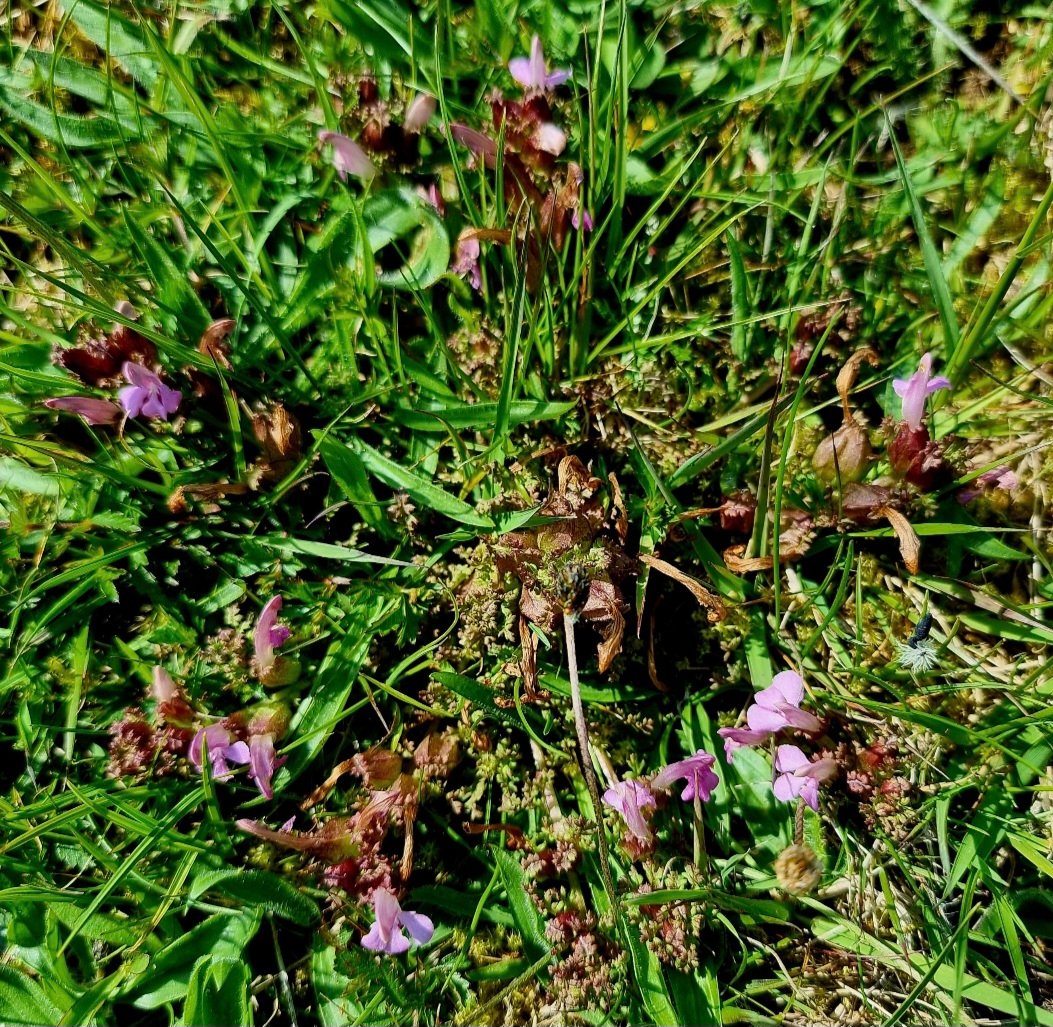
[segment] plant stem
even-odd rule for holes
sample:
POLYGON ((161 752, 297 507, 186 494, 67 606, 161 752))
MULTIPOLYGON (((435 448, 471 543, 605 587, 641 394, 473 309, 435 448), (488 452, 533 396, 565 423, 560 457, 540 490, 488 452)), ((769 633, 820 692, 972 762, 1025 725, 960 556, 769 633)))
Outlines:
POLYGON ((563 616, 571 690, 572 706, 581 764, 593 807, 596 820, 599 860, 604 887, 617 918, 620 906, 610 870, 608 849, 602 819, 602 808, 598 783, 593 765, 579 681, 574 628, 575 618, 573 614, 565 612, 563 616))
POLYGON ((794 844, 799 845, 803 844, 803 839, 806 805, 803 799, 799 799, 796 810, 794 828, 794 844))

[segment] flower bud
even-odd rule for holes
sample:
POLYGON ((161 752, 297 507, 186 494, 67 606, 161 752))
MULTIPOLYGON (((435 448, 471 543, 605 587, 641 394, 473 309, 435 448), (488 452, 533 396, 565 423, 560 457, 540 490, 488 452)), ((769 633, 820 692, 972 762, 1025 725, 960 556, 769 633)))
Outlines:
POLYGON ((778 855, 775 862, 775 875, 780 888, 791 895, 805 894, 815 889, 821 880, 822 866, 816 853, 809 847, 803 844, 791 844, 778 855))
POLYGON ((860 480, 865 474, 871 459, 871 447, 865 430, 853 421, 847 421, 838 429, 819 443, 813 455, 813 467, 817 475, 826 482, 854 482, 860 480))

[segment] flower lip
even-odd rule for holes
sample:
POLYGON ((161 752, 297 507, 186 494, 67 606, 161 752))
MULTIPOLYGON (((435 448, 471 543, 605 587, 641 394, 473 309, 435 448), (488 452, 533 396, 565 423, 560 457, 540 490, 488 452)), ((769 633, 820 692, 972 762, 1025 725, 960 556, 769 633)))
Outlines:
POLYGON ((713 769, 716 758, 701 748, 694 755, 667 765, 652 780, 652 788, 663 789, 670 787, 675 780, 686 779, 687 783, 681 794, 683 801, 692 801, 697 797, 704 802, 708 802, 714 790, 719 784, 719 778, 713 769))
POLYGON ((508 65, 509 71, 515 81, 524 87, 527 92, 543 92, 563 83, 569 79, 571 73, 569 69, 556 69, 551 72, 547 71, 543 48, 540 38, 536 33, 532 38, 530 57, 517 57, 510 60, 508 65))
POLYGON ((178 410, 182 397, 180 392, 165 385, 156 372, 133 361, 125 361, 122 367, 122 372, 129 385, 120 389, 118 395, 120 406, 129 417, 143 416, 154 419, 166 420, 178 410))
POLYGON ((361 940, 361 945, 372 951, 393 955, 401 954, 410 948, 411 940, 423 945, 432 939, 435 925, 429 917, 409 910, 403 910, 396 896, 386 888, 377 888, 373 894, 375 921, 368 933, 361 940))
POLYGON ((649 844, 653 839, 651 827, 643 811, 656 808, 657 804, 655 797, 648 786, 644 782, 633 780, 624 780, 608 788, 602 796, 602 801, 621 814, 630 832, 642 843, 649 844))
POLYGON ((917 429, 922 427, 925 411, 925 403, 928 396, 939 390, 952 387, 950 380, 944 376, 935 376, 931 375, 932 359, 931 353, 927 352, 922 357, 914 374, 908 379, 893 379, 893 389, 901 399, 901 418, 912 428, 917 429))

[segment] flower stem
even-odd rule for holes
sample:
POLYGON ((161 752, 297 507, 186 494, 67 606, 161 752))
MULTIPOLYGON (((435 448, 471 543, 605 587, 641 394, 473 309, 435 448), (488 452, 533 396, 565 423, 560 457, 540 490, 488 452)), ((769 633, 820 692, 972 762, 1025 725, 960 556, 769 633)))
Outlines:
POLYGON ((598 849, 603 884, 616 916, 619 910, 619 903, 610 869, 608 848, 603 825, 601 798, 592 758, 579 681, 574 628, 575 618, 573 614, 564 612, 564 625, 571 690, 572 706, 581 764, 596 818, 598 849))
POLYGON ((806 805, 803 799, 799 799, 796 809, 794 827, 794 844, 799 845, 803 844, 803 838, 805 818, 805 811, 806 805))

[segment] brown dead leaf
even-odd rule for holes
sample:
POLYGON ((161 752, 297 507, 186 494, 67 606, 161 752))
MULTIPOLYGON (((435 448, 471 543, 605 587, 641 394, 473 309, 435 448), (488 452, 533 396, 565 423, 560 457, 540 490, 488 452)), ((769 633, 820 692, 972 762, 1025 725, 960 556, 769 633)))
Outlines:
POLYGON ((877 516, 884 516, 889 522, 898 539, 902 559, 910 574, 917 574, 920 566, 920 541, 917 534, 904 514, 890 506, 884 506, 877 511, 877 516))
POLYGON ((648 554, 641 554, 639 558, 642 563, 684 585, 695 597, 699 604, 707 609, 707 618, 710 623, 718 623, 726 617, 726 609, 722 600, 706 589, 700 582, 681 571, 673 565, 662 559, 648 554))
POLYGON ((849 424, 854 423, 848 396, 858 377, 861 365, 864 361, 873 367, 879 366, 880 359, 877 353, 871 348, 867 347, 855 351, 846 362, 838 374, 836 381, 836 387, 841 399, 844 423, 849 424))

